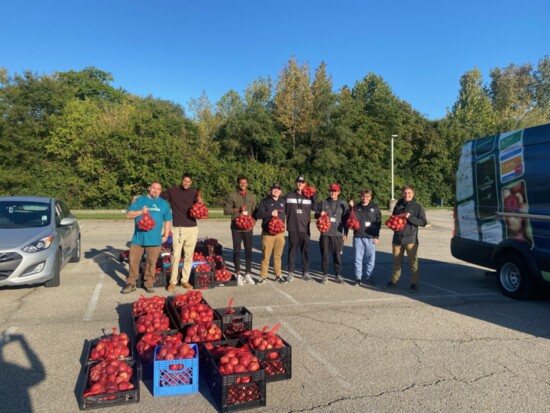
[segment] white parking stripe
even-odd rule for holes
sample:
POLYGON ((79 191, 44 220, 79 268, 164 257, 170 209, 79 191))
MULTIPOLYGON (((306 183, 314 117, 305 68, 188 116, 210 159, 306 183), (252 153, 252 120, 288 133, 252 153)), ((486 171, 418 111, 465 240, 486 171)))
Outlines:
POLYGON ((331 376, 333 376, 344 389, 349 389, 353 386, 343 379, 339 371, 333 366, 323 357, 318 353, 316 351, 312 350, 312 346, 307 343, 300 335, 299 333, 289 326, 286 322, 282 321, 281 325, 293 335, 300 342, 304 343, 304 347, 309 354, 314 358, 321 363, 331 376))
POLYGON ((290 301, 295 304, 300 304, 296 299, 289 294, 274 286, 274 285, 270 283, 270 287, 272 288, 288 299, 290 301))
POLYGON ((96 284, 94 291, 90 300, 88 306, 84 315, 83 321, 91 321, 94 312, 96 308, 97 304, 105 277, 105 268, 104 270, 103 265, 107 265, 107 263, 104 263, 101 267, 102 271, 96 284))

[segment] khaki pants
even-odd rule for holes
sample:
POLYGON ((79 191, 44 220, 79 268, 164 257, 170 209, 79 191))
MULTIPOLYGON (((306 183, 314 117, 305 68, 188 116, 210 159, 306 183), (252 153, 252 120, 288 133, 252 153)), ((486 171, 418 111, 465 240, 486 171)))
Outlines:
POLYGON ((198 236, 198 227, 172 227, 172 236, 173 242, 172 246, 173 252, 171 260, 171 271, 170 284, 176 285, 178 280, 179 265, 182 249, 183 247, 184 259, 181 282, 188 282, 189 280, 192 267, 193 257, 194 252, 198 236))
POLYGON ((129 254, 129 275, 125 284, 135 286, 139 277, 139 269, 141 260, 144 250, 146 254, 146 263, 144 271, 144 287, 154 287, 156 264, 161 246, 144 246, 131 244, 129 254))
POLYGON ((404 245, 394 244, 392 246, 393 262, 392 283, 397 284, 401 275, 401 268, 405 251, 407 252, 408 261, 411 271, 411 280, 410 284, 417 284, 419 279, 418 262, 418 244, 411 244, 413 243, 404 245))
POLYGON ((282 258, 285 242, 284 233, 273 235, 266 233, 262 233, 262 259, 260 273, 261 278, 267 278, 269 265, 272 253, 273 255, 273 266, 275 277, 281 277, 282 273, 282 258))

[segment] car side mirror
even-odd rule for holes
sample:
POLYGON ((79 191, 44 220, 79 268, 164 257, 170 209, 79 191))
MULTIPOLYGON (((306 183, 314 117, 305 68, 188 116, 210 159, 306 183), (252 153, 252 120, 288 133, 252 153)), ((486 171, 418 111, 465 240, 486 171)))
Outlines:
POLYGON ((68 217, 64 218, 60 221, 59 226, 70 226, 75 224, 77 220, 76 219, 76 218, 71 217, 68 217))

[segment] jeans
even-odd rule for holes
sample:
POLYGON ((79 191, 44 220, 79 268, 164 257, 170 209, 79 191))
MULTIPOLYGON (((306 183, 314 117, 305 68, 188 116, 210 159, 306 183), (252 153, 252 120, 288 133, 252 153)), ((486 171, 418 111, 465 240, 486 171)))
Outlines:
POLYGON ((354 237, 353 241, 353 245, 355 250, 355 261, 354 259, 355 277, 357 279, 361 279, 364 272, 367 279, 371 277, 375 264, 375 246, 372 238, 360 238, 354 237))

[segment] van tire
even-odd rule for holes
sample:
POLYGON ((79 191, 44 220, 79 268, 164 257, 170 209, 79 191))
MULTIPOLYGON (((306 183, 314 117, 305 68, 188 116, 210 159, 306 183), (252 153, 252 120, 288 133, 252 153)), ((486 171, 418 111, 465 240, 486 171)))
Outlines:
POLYGON ((498 287, 505 296, 516 299, 529 299, 534 295, 535 289, 535 282, 529 273, 528 267, 522 257, 514 254, 515 255, 505 255, 500 258, 497 271, 497 279, 498 287))

